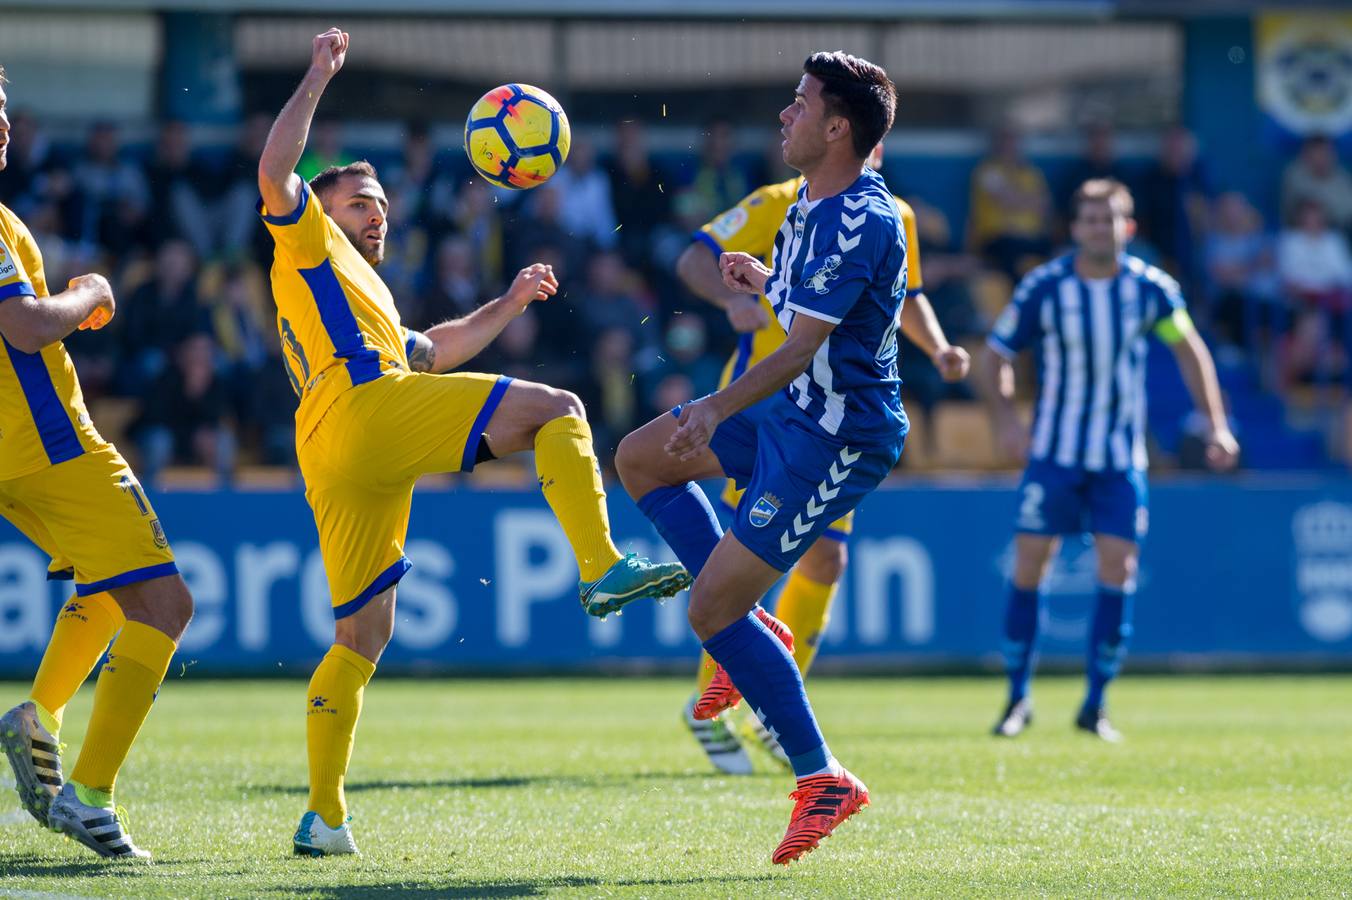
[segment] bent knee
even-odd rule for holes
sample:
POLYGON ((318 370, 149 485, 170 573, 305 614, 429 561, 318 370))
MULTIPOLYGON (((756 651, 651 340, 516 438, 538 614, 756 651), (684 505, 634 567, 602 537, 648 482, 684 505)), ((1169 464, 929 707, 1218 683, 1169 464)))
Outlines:
POLYGON ((616 448, 615 459, 616 468, 621 473, 639 471, 636 467, 641 457, 638 446, 642 440, 637 437, 637 432, 631 432, 623 437, 616 448))
POLYGON ((546 421, 562 417, 575 417, 586 421, 586 416, 585 406, 577 395, 567 390, 555 389, 550 389, 547 405, 546 421))
POLYGON ((714 608, 703 595, 699 594, 692 590, 687 610, 687 618, 692 629, 701 640, 706 640, 718 631, 714 608))
POLYGON ((718 629, 711 627, 718 613, 716 591, 712 590, 708 578, 696 578, 689 591, 689 598, 687 606, 687 617, 692 627, 702 639, 718 629))
POLYGON ((191 594, 183 580, 178 578, 177 583, 173 583, 159 596, 154 597, 153 603, 146 605, 146 622, 164 633, 176 642, 180 639, 193 618, 196 607, 191 594))

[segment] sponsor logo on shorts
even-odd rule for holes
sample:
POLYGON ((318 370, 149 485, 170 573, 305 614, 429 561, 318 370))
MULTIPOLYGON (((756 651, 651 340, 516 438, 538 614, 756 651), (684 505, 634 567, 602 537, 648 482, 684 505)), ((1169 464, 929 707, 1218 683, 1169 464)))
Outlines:
POLYGON ((766 493, 756 500, 748 513, 748 517, 752 526, 760 528, 769 524, 779 510, 782 502, 772 494, 766 493))

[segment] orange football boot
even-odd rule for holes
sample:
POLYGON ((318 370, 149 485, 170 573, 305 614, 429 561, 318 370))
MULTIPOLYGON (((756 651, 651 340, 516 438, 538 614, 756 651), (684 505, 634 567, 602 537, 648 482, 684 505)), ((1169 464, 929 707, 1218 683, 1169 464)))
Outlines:
POLYGON ((775 864, 787 864, 798 859, 815 848, 841 824, 870 803, 867 787, 849 772, 842 770, 841 775, 822 774, 798 779, 796 790, 788 796, 796 802, 785 836, 771 858, 775 864))
MULTIPOLYGON (((736 707, 741 700, 742 696, 722 666, 718 665, 712 679, 694 705, 692 713, 694 720, 707 720, 715 718, 725 711, 736 707)), ((785 646, 791 655, 794 647, 794 637, 786 625, 757 605, 754 612, 761 621, 785 646)))

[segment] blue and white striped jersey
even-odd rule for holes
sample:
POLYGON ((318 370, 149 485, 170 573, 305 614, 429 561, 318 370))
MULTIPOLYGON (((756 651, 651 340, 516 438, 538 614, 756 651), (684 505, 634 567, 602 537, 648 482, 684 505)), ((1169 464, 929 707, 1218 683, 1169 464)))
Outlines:
POLYGON ((1117 277, 1086 281, 1075 274, 1073 254, 1064 255, 1032 271, 1022 281, 988 337, 988 346, 1008 359, 1034 346, 1038 356, 1039 384, 1029 457, 1093 471, 1145 470, 1146 466, 1146 333, 1185 306, 1177 282, 1161 270, 1133 256, 1122 255, 1117 277))
POLYGON ((786 332, 800 313, 836 324, 807 370, 785 389, 794 414, 814 429, 848 443, 871 444, 896 443, 909 428, 899 395, 897 329, 907 281, 907 252, 903 220, 881 176, 866 168, 857 180, 840 194, 809 202, 805 184, 775 239, 772 273, 765 292, 786 332))

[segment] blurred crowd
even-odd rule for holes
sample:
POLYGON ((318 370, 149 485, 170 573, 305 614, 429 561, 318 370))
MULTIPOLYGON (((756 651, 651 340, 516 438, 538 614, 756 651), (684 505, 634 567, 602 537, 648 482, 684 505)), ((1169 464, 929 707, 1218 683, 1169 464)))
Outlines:
MULTIPOLYGON (((617 123, 603 159, 593 142, 578 135, 566 166, 549 184, 528 193, 496 190, 469 176, 462 154, 438 149, 424 125, 410 124, 398 152, 372 155, 392 205, 384 277, 409 328, 423 328, 466 313, 501 291, 517 268, 534 261, 551 262, 564 287, 559 297, 534 305, 467 367, 528 378, 573 390, 586 402, 603 460, 627 431, 659 412, 712 389, 736 337, 722 313, 685 292, 672 272, 693 231, 761 184, 790 178, 776 154, 736 154, 731 123, 709 123, 700 146, 685 155, 653 154, 640 122, 617 123)), ((128 148, 112 122, 93 123, 81 146, 57 148, 31 114, 13 114, 8 169, 0 175, 0 200, 26 220, 44 253, 48 283, 55 292, 73 275, 95 270, 109 275, 119 298, 119 314, 106 330, 73 334, 68 343, 97 423, 133 453, 146 479, 171 466, 196 467, 227 479, 243 466, 294 466, 292 422, 295 400, 281 362, 267 275, 273 248, 256 215, 256 166, 271 120, 264 114, 247 119, 232 146, 197 147, 184 123, 163 122, 147 148, 128 148)), ((972 173, 968 225, 962 235, 899 166, 883 172, 917 210, 926 290, 951 341, 978 343, 1020 274, 1066 246, 1070 194, 1084 178, 1112 175, 1134 189, 1140 229, 1132 249, 1178 276, 1209 338, 1234 354, 1260 361, 1276 388, 1347 377, 1352 320, 1352 178, 1327 139, 1309 139, 1282 175, 1280 220, 1266 221, 1248 198, 1215 185, 1191 135, 1180 127, 1163 134, 1157 159, 1130 167, 1119 160, 1111 128, 1095 125, 1085 135, 1083 157, 1052 178, 1024 155, 1022 135, 1001 129, 972 173)), ((902 349, 908 402, 926 413, 950 401, 970 400, 965 387, 944 384, 917 350, 902 349)), ((359 157, 336 121, 318 121, 299 169, 303 177, 359 157)))

